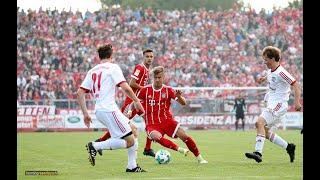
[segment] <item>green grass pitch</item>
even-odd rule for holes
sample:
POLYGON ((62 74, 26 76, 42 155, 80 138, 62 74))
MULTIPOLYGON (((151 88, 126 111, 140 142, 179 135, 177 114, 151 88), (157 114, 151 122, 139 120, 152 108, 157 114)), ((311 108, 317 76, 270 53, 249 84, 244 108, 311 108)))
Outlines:
MULTIPOLYGON (((296 152, 296 159, 294 163, 289 163, 289 157, 285 150, 267 140, 264 145, 263 162, 258 164, 253 160, 247 159, 244 155, 245 152, 250 152, 254 150, 256 131, 222 131, 218 130, 194 131, 187 131, 187 133, 194 138, 204 158, 209 161, 209 164, 199 165, 191 152, 186 158, 177 152, 170 150, 172 160, 169 164, 161 165, 157 164, 153 158, 141 155, 145 144, 145 133, 140 133, 139 141, 138 162, 141 167, 149 172, 143 173, 128 173, 124 172, 127 164, 127 149, 109 151, 105 150, 103 157, 97 154, 95 167, 90 165, 85 145, 89 140, 94 140, 102 134, 102 132, 61 132, 21 133, 17 133, 17 179, 66 179, 70 180, 89 179, 228 179, 232 180, 239 179, 291 179, 303 179, 303 137, 298 130, 279 131, 275 131, 281 136, 289 142, 293 142, 297 145, 296 152), (25 171, 58 171, 58 175, 52 176, 35 176, 25 175, 25 171)), ((180 139, 173 140, 182 147, 187 147, 180 139)), ((158 151, 162 147, 153 142, 152 148, 158 151)))

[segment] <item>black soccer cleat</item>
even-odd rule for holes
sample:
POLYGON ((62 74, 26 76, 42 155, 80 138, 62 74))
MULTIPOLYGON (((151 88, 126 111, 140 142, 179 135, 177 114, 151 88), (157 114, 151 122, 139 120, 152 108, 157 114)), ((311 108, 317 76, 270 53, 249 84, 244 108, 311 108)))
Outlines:
POLYGON ((262 162, 262 154, 258 152, 255 152, 251 153, 245 153, 245 156, 248 158, 253 159, 257 162, 259 163, 262 162))
POLYGON ((149 150, 144 149, 143 155, 148 156, 155 157, 155 153, 154 153, 153 149, 149 149, 149 150))
POLYGON ((103 155, 102 150, 97 150, 98 154, 101 156, 103 155))
POLYGON ((89 152, 89 156, 88 158, 92 166, 96 165, 95 164, 95 157, 97 152, 94 148, 92 144, 92 142, 89 142, 86 146, 88 154, 89 152))
POLYGON ((286 150, 290 157, 290 162, 292 163, 294 161, 295 157, 295 151, 296 145, 292 143, 290 143, 290 145, 289 143, 286 149, 286 150))
POLYGON ((138 165, 136 168, 130 169, 129 170, 127 167, 126 172, 148 172, 144 170, 140 167, 138 165))

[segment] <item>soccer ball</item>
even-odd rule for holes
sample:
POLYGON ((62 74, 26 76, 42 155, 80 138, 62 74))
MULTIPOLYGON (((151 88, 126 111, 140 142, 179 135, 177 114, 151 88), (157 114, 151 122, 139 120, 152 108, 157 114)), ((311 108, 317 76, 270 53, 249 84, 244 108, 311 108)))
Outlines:
POLYGON ((155 155, 155 159, 158 164, 167 164, 169 163, 171 159, 171 155, 169 151, 162 149, 161 149, 157 151, 155 155))

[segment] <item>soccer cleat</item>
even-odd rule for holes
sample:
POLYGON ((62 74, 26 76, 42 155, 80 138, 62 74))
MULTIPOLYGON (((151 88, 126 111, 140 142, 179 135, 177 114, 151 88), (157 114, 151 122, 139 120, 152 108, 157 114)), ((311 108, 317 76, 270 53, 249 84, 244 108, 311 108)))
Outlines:
POLYGON ((143 155, 148 156, 155 157, 155 153, 154 153, 153 149, 149 149, 149 150, 144 149, 143 155))
POLYGON ((286 150, 290 157, 290 162, 292 163, 294 161, 295 157, 295 149, 296 145, 292 143, 290 143, 290 145, 289 143, 286 149, 286 150))
POLYGON ((196 157, 197 159, 199 164, 206 164, 209 162, 207 161, 203 158, 201 154, 200 154, 196 157))
MULTIPOLYGON (((102 150, 97 150, 98 153, 101 157, 103 155, 102 150)), ((100 138, 99 137, 96 141, 95 139, 95 142, 101 142, 100 138)))
POLYGON ((183 154, 185 156, 187 156, 189 152, 189 150, 184 148, 179 148, 178 151, 179 152, 183 154))
POLYGON ((92 142, 89 142, 86 146, 87 150, 89 154, 89 158, 88 158, 92 166, 96 165, 95 164, 95 157, 97 152, 94 148, 92 144, 92 142))
POLYGON ((101 148, 100 150, 97 150, 98 153, 101 157, 103 155, 102 152, 101 148))
POLYGON ((140 167, 138 165, 136 168, 130 169, 129 170, 127 167, 126 172, 148 172, 146 171, 140 167))
POLYGON ((207 161, 203 159, 204 160, 198 160, 198 163, 201 164, 207 164, 209 162, 207 161))
POLYGON ((257 162, 259 163, 262 162, 262 154, 258 152, 255 152, 251 153, 245 153, 245 156, 248 158, 253 159, 257 162))

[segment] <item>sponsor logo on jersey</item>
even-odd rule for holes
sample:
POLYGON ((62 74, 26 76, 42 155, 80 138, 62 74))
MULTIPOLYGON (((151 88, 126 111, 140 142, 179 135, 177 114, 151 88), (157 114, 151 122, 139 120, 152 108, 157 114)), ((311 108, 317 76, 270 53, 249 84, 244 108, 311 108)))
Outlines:
POLYGON ((141 70, 137 69, 134 74, 136 76, 138 76, 140 72, 140 71, 141 70))

